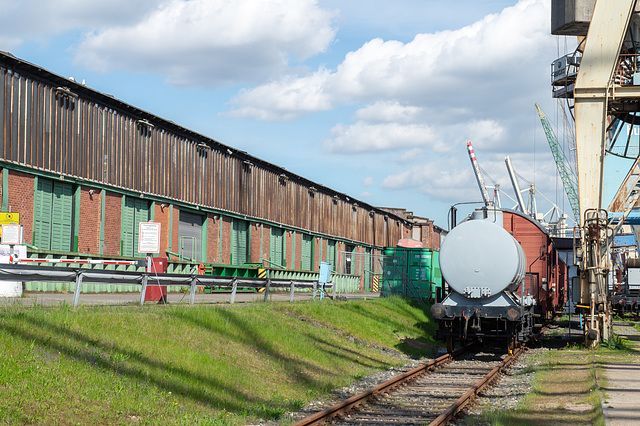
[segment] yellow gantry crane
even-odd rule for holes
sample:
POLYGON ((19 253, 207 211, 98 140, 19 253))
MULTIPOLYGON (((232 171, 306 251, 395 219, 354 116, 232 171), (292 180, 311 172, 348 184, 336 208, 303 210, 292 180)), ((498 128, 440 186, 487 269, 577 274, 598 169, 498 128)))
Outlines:
MULTIPOLYGON (((614 221, 610 220, 608 212, 602 208, 603 188, 603 162, 613 123, 617 120, 627 120, 632 117, 632 127, 640 108, 640 85, 635 85, 634 76, 640 71, 637 66, 639 49, 636 41, 640 32, 638 21, 631 19, 635 12, 636 0, 596 0, 578 0, 572 1, 552 0, 552 34, 586 36, 575 81, 567 85, 560 93, 573 99, 575 123, 578 193, 580 229, 574 240, 574 259, 579 269, 578 282, 574 284, 578 291, 578 303, 586 315, 585 340, 592 346, 612 337, 611 309, 608 292, 608 274, 611 268, 609 252, 613 236, 624 220, 624 215, 614 221)), ((637 183, 637 161, 610 207, 628 213, 637 201, 637 194, 633 190, 637 183)), ((568 61, 567 66, 576 66, 575 61, 568 61)))

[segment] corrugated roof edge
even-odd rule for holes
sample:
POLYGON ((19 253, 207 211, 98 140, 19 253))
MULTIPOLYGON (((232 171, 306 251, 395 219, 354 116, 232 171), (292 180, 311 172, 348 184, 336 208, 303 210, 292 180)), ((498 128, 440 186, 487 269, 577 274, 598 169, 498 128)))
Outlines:
POLYGON ((289 179, 293 179, 310 187, 320 188, 328 195, 341 197, 348 202, 356 202, 359 206, 386 216, 390 216, 405 223, 412 223, 399 216, 371 205, 367 203, 300 176, 274 164, 268 162, 231 146, 226 145, 216 140, 183 127, 169 120, 160 117, 119 100, 112 95, 106 94, 54 73, 43 68, 18 58, 9 52, 0 51, 0 65, 15 69, 24 74, 30 75, 53 85, 64 86, 86 99, 101 103, 115 110, 119 110, 128 114, 139 120, 144 120, 199 142, 209 143, 221 151, 231 150, 241 158, 247 159, 266 168, 270 169, 279 174, 285 174, 289 179))

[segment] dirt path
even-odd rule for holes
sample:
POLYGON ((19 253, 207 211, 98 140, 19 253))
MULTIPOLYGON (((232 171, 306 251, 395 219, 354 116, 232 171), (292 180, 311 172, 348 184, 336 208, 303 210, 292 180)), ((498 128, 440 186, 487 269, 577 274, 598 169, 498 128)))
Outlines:
POLYGON ((605 383, 601 384, 605 399, 603 404, 606 426, 628 426, 640 424, 640 331, 623 322, 616 322, 613 327, 616 334, 629 340, 631 348, 638 354, 627 354, 614 363, 602 364, 605 383))

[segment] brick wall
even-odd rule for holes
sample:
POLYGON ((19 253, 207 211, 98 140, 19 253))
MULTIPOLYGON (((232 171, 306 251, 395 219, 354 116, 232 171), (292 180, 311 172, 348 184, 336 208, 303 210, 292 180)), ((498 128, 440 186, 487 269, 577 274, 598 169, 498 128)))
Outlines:
POLYGON ((262 227, 256 222, 250 222, 250 232, 251 238, 249 246, 249 263, 261 263, 261 258, 262 256, 261 249, 262 227))
POLYGON ((160 252, 158 256, 163 257, 167 257, 166 251, 169 250, 169 234, 171 230, 170 217, 170 211, 171 207, 169 206, 162 207, 162 203, 155 203, 154 216, 154 222, 160 223, 160 252))
POLYGON ((321 249, 322 245, 323 239, 314 237, 314 251, 313 270, 315 271, 319 271, 320 264, 321 258, 321 250, 323 255, 324 255, 324 251, 321 249))
POLYGON ((33 231, 33 223, 34 217, 33 213, 34 203, 34 176, 24 173, 10 170, 8 178, 8 207, 10 211, 20 213, 20 223, 23 227, 23 241, 30 244, 32 243, 33 231))
POLYGON ((98 254, 100 250, 100 234, 101 212, 101 191, 91 187, 82 186, 80 190, 80 207, 78 238, 78 252, 85 253, 98 254))
POLYGON ((172 238, 171 250, 173 253, 180 254, 179 226, 180 216, 180 208, 173 206, 172 223, 170 224, 171 240, 172 238))
POLYGON ((222 244, 221 263, 226 263, 227 265, 230 261, 231 245, 231 231, 232 219, 229 217, 225 217, 223 216, 221 220, 222 232, 222 244))
POLYGON ((293 269, 300 270, 301 268, 301 255, 302 237, 301 233, 295 233, 295 264, 293 265, 293 269))
POLYGON ((105 220, 104 243, 103 252, 107 255, 121 255, 121 223, 122 195, 107 191, 105 197, 105 220))
POLYGON ((220 217, 221 216, 209 213, 208 216, 207 243, 207 262, 214 263, 219 263, 219 241, 220 217), (216 221, 216 217, 218 218, 216 221))
MULTIPOLYGON (((262 225, 261 230, 263 238, 262 253, 262 258, 271 260, 270 259, 270 243, 271 227, 268 225, 262 225)), ((268 263, 263 263, 264 265, 268 265, 268 263)))
POLYGON ((292 257, 293 233, 289 231, 285 231, 284 233, 286 241, 286 268, 291 269, 293 268, 292 261, 292 257))

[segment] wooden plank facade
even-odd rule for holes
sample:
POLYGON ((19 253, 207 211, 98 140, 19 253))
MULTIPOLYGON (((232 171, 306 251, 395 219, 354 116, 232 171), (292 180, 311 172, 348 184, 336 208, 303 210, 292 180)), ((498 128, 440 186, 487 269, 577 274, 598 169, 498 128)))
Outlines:
MULTIPOLYGON (((208 138, 86 87, 4 53, 0 53, 0 166, 29 175, 42 176, 55 181, 70 181, 87 188, 117 193, 191 211, 235 217, 375 249, 395 245, 398 240, 409 235, 412 223, 401 217, 352 199, 343 194, 289 172, 282 168, 208 138)), ((3 192, 3 207, 14 202, 3 192)), ((117 222, 121 218, 107 218, 117 222)))

